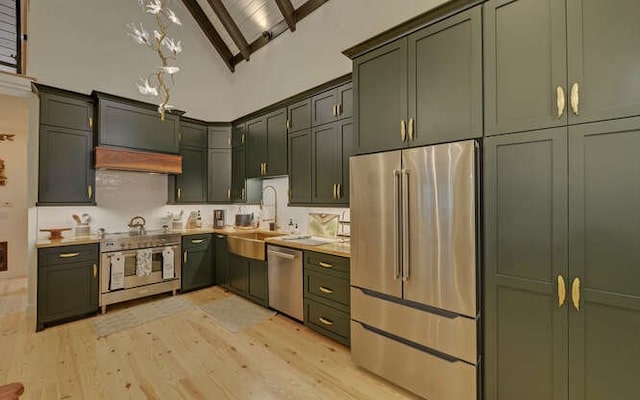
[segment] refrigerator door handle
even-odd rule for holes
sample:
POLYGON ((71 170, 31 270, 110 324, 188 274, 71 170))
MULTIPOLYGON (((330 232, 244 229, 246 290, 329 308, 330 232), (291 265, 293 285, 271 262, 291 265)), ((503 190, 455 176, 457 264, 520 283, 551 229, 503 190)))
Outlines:
POLYGON ((402 271, 402 281, 408 281, 410 276, 409 231, 409 170, 403 168, 402 173, 402 182, 401 186, 402 190, 402 203, 401 207, 402 211, 402 218, 401 222, 402 228, 402 264, 403 266, 402 271))
POLYGON ((395 238, 394 249, 394 278, 399 280, 401 272, 402 255, 401 254, 402 233, 401 220, 402 222, 400 201, 401 193, 400 188, 401 170, 394 170, 394 182, 393 195, 394 203, 393 201, 394 209, 394 234, 395 238))

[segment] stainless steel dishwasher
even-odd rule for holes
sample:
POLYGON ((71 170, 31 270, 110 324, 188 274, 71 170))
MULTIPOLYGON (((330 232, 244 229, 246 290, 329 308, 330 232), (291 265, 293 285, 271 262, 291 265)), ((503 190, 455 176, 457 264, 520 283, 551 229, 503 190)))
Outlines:
POLYGON ((278 246, 268 245, 267 248, 268 270, 269 302, 269 307, 279 311, 296 319, 302 321, 304 317, 303 302, 303 264, 302 251, 295 250, 278 246))

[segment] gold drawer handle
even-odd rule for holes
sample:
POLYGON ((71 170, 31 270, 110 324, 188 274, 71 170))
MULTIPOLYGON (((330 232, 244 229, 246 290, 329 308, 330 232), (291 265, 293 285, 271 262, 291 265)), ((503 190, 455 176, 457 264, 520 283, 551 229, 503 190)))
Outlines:
POLYGON ((93 277, 96 278, 97 274, 97 265, 95 264, 93 264, 93 277))
POLYGON ((81 254, 78 252, 74 253, 64 253, 59 255, 60 258, 71 258, 79 256, 81 254))
POLYGON ((576 277, 573 281, 572 286, 572 300, 576 311, 580 311, 580 278, 576 277))
POLYGON ((323 286, 320 286, 319 289, 321 292, 328 294, 332 294, 334 291, 331 289, 327 288, 323 286))
POLYGON ((204 242, 204 239, 195 239, 191 241, 193 244, 199 244, 204 242))
POLYGON ((331 264, 324 262, 320 261, 322 262, 319 262, 319 265, 324 268, 333 268, 333 264, 331 264))
POLYGON ((334 322, 328 319, 322 317, 318 317, 319 321, 324 324, 329 326, 334 325, 334 322))
POLYGON ((564 114, 565 106, 565 97, 564 90, 561 85, 556 88, 556 97, 557 117, 559 118, 564 114))
POLYGON ((403 118, 403 120, 401 120, 401 127, 400 131, 401 141, 404 142, 406 138, 406 122, 403 118))
POLYGON ((579 108, 580 97, 579 94, 579 84, 576 82, 572 85, 571 90, 570 97, 571 107, 573 112, 576 116, 580 115, 579 108))
POLYGON ((188 258, 188 253, 186 250, 183 255, 183 263, 186 264, 187 264, 188 258))
POLYGON ((566 297, 566 288, 565 281, 562 275, 558 275, 557 279, 558 289, 557 287, 558 295, 558 307, 562 307, 565 301, 566 297))

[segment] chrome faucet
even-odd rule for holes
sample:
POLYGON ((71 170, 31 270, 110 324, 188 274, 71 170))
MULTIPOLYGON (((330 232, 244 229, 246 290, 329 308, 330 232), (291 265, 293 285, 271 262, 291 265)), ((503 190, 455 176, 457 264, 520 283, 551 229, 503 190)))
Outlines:
POLYGON ((274 195, 273 212, 273 218, 271 219, 264 219, 263 217, 263 221, 273 221, 274 223, 274 229, 279 229, 278 221, 277 208, 277 192, 274 186, 268 185, 263 188, 262 193, 262 198, 260 204, 260 210, 267 206, 264 203, 264 194, 267 188, 272 190, 274 195))

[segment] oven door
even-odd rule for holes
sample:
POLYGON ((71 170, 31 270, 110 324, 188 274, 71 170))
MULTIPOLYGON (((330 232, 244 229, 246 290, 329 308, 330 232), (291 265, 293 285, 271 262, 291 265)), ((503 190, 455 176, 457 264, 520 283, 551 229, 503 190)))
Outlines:
POLYGON ((111 258, 114 254, 121 253, 124 257, 124 288, 118 289, 117 290, 127 289, 161 282, 179 279, 181 275, 181 260, 180 256, 181 252, 179 245, 170 246, 173 250, 174 273, 172 278, 163 279, 163 252, 166 246, 151 248, 152 254, 152 271, 150 275, 138 276, 136 272, 136 262, 137 250, 132 250, 116 252, 106 252, 101 254, 101 293, 107 293, 113 291, 110 289, 111 283, 111 258))

